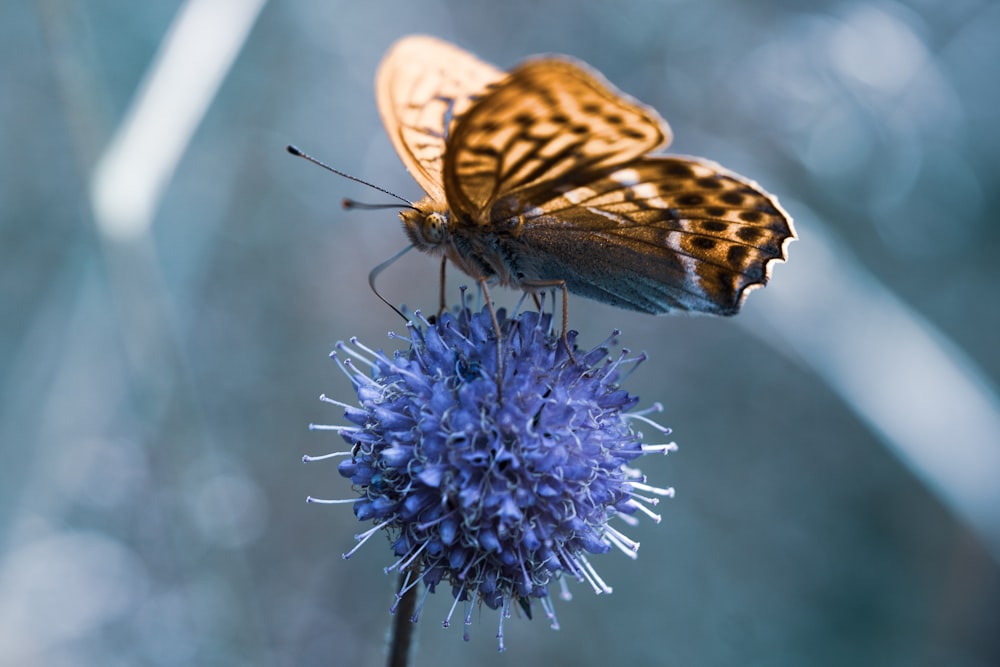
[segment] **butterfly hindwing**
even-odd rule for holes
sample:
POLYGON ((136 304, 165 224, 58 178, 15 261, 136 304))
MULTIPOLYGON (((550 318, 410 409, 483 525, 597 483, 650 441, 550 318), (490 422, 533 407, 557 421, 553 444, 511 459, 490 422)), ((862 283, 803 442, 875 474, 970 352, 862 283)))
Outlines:
POLYGON ((686 310, 725 315, 735 313, 749 289, 767 282, 771 261, 783 259, 785 244, 794 236, 788 217, 777 202, 757 185, 709 161, 671 156, 640 158, 589 181, 563 180, 548 199, 523 202, 520 211, 511 209, 507 215, 520 215, 523 222, 515 238, 504 240, 506 253, 521 262, 517 269, 528 281, 565 280, 571 291, 622 307, 653 313, 686 310))

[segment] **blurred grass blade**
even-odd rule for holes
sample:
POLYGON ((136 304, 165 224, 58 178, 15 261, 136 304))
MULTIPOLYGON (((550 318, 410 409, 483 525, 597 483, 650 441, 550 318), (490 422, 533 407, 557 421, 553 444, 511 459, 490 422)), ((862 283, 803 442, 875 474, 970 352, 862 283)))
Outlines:
POLYGON ((251 30, 266 0, 188 0, 182 6, 164 38, 120 125, 99 160, 91 186, 91 201, 98 228, 106 237, 123 240, 143 235, 149 228, 161 196, 190 140, 251 30))
POLYGON ((1000 559, 1000 398, 983 373, 957 346, 862 267, 847 248, 822 232, 822 226, 815 218, 803 225, 802 239, 793 247, 793 261, 778 269, 779 279, 738 320, 754 333, 768 332, 763 339, 813 368, 928 487, 981 537, 996 559, 1000 559))

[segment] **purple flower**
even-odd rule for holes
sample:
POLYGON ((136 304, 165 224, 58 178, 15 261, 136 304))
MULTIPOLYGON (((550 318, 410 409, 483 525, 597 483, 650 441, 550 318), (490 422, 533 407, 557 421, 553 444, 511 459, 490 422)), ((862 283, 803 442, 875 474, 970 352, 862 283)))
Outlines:
MULTIPOLYGON (((322 397, 324 401, 343 407, 352 426, 312 426, 338 431, 352 449, 306 460, 344 456, 338 471, 350 480, 359 497, 336 502, 351 502, 358 520, 375 522, 345 558, 349 557, 374 533, 387 531, 397 560, 385 570, 406 573, 396 600, 421 581, 426 587, 412 620, 416 621, 427 595, 446 582, 455 601, 442 625, 448 627, 459 601, 465 604, 466 641, 475 601, 500 611, 499 644, 503 651, 503 623, 515 602, 530 617, 536 599, 554 628, 558 627, 548 586, 558 581, 562 598, 570 598, 564 574, 590 585, 596 593, 612 592, 590 563, 590 556, 617 549, 634 559, 639 545, 608 522, 616 517, 634 525, 637 511, 659 521, 651 507, 674 489, 649 486, 631 462, 642 455, 676 450, 674 443, 643 445, 635 423, 646 423, 665 435, 669 430, 644 417, 650 411, 630 412, 639 400, 619 387, 623 369, 637 366, 645 356, 608 358, 608 346, 619 332, 595 348, 570 355, 547 314, 524 312, 509 318, 502 309, 496 313, 502 337, 499 349, 489 309, 474 313, 464 307, 455 315, 447 312, 433 324, 419 315, 408 326, 410 348, 391 357, 352 341, 331 354, 355 385, 360 408, 322 397), (355 366, 354 359, 364 363, 366 373, 355 366)), ((573 346, 575 331, 566 336, 573 346)))

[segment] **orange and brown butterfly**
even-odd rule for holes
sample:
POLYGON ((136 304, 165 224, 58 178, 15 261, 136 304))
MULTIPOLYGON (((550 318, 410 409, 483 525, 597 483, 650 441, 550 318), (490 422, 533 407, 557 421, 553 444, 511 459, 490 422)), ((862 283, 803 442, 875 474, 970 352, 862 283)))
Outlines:
POLYGON ((377 101, 382 120, 400 157, 428 196, 400 213, 408 236, 417 249, 446 258, 475 279, 530 291, 561 284, 571 292, 624 308, 656 314, 679 310, 728 315, 736 313, 748 291, 767 282, 772 261, 785 259, 786 245, 795 237, 792 222, 774 197, 752 181, 701 158, 649 154, 671 142, 671 129, 657 112, 615 89, 603 76, 582 63, 563 56, 535 57, 505 73, 459 48, 434 37, 414 35, 395 42, 381 63, 376 78, 377 101))

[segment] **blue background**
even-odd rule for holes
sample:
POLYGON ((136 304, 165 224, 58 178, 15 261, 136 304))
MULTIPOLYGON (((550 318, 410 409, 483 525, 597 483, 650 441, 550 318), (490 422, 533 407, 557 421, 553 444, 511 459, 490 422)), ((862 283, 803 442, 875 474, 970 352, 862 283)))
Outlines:
MULTIPOLYGON (((372 81, 379 58, 395 39, 415 31, 447 38, 503 68, 542 51, 569 53, 590 63, 623 90, 657 108, 674 127, 674 152, 703 155, 758 180, 792 212, 801 240, 737 318, 648 317, 573 297, 570 323, 591 346, 619 327, 623 346, 651 355, 626 386, 646 404, 662 402, 680 452, 641 463, 653 483, 677 487, 677 498, 660 505, 664 521, 626 530, 643 544, 635 563, 614 553, 591 561, 615 592, 602 597, 575 583, 573 602, 556 601, 562 630, 553 633, 541 619, 508 622, 506 654, 496 655, 494 612, 476 613, 471 644, 461 642, 461 628, 440 629, 448 596, 430 600, 419 625, 418 664, 919 665, 1000 665, 1000 504, 997 500, 1000 240, 997 214, 1000 172, 1000 5, 982 0, 889 2, 571 1, 299 2, 265 4, 155 203, 148 232, 126 241, 108 233, 92 203, 96 171, 183 3, 37 2, 0 8, 0 653, 0 665, 380 665, 394 580, 380 571, 393 560, 380 537, 343 562, 360 528, 347 506, 306 505, 306 495, 345 499, 350 489, 331 462, 302 465, 300 456, 341 449, 335 434, 307 431, 308 423, 343 423, 339 411, 316 400, 321 392, 350 401, 350 386, 327 356, 336 341, 356 335, 369 346, 394 346, 385 333, 404 326, 367 288, 367 272, 406 244, 394 212, 341 211, 342 196, 381 202, 385 197, 287 156, 286 142, 410 199, 422 196, 394 153, 377 116, 372 81)), ((429 310, 437 306, 437 262, 412 252, 381 275, 378 287, 390 301, 429 310)), ((237 2, 217 2, 220 32, 237 2)), ((184 79, 170 93, 187 96, 184 79)))

